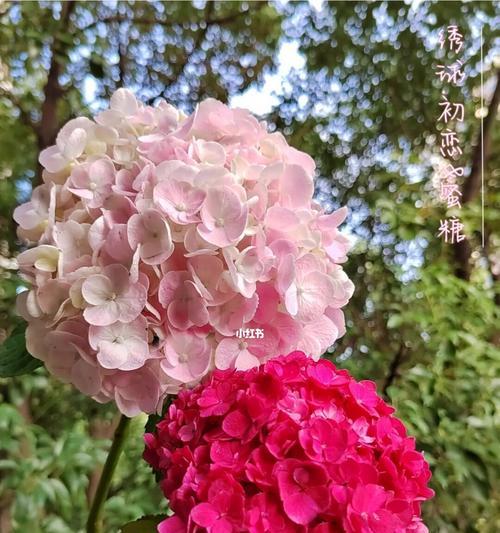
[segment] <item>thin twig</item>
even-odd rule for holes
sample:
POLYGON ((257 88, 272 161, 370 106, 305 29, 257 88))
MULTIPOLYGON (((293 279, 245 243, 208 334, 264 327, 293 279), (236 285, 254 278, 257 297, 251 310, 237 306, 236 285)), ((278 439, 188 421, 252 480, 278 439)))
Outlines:
MULTIPOLYGON (((79 29, 79 31, 86 31, 96 26, 97 24, 101 23, 105 24, 119 22, 128 22, 135 25, 159 25, 167 28, 182 25, 177 21, 143 17, 137 18, 129 17, 125 15, 113 15, 111 16, 96 20, 84 27, 79 29)), ((222 17, 206 20, 205 23, 211 25, 217 24, 218 25, 222 25, 230 23, 242 16, 247 14, 247 12, 236 12, 222 17)), ((213 2, 209 2, 209 4, 213 4, 213 2)))
POLYGON ((405 349, 404 344, 401 344, 399 349, 392 359, 389 369, 389 371, 384 381, 382 388, 382 394, 388 401, 388 390, 395 380, 399 373, 399 368, 404 358, 405 353, 405 349))

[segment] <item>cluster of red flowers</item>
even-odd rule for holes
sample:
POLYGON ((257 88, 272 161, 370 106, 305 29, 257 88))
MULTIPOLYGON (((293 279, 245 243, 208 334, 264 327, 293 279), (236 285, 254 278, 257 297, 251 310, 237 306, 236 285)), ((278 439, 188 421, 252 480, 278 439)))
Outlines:
POLYGON ((203 532, 216 533, 248 532, 255 533, 324 533, 343 532, 370 533, 427 532, 420 518, 420 503, 434 495, 427 485, 431 474, 428 465, 400 421, 392 416, 394 410, 376 394, 374 382, 366 381, 357 382, 344 370, 339 370, 328 360, 314 361, 299 351, 247 371, 217 370, 203 383, 194 389, 182 391, 157 427, 156 434, 146 434, 145 458, 161 476, 161 487, 175 514, 160 524, 159 533, 203 532))

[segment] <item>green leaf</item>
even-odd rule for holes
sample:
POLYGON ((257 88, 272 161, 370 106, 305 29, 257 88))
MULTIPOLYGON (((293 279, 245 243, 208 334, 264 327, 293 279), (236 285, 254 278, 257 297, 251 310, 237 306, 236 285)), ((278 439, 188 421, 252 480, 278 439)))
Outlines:
POLYGON ((30 373, 37 368, 42 365, 41 361, 32 357, 26 350, 25 331, 26 327, 26 323, 20 323, 13 331, 9 338, 8 337, 0 347, 0 377, 10 377, 30 373))
POLYGON ((130 522, 121 527, 121 533, 157 533, 157 528, 158 524, 164 520, 169 517, 166 515, 147 515, 133 522, 130 522))

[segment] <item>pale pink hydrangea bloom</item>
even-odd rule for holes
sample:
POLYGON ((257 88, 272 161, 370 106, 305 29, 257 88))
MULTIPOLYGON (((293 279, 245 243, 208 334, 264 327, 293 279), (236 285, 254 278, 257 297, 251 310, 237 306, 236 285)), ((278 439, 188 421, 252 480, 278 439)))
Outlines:
POLYGON ((30 353, 44 361, 50 372, 101 402, 114 400, 126 415, 155 411, 167 393, 176 393, 184 385, 195 385, 211 368, 250 368, 270 358, 272 354, 300 348, 316 359, 345 332, 342 308, 352 295, 353 286, 342 269, 350 243, 337 229, 348 214, 345 208, 327 215, 313 199, 314 161, 306 154, 289 146, 281 134, 268 132, 265 125, 243 109, 232 109, 213 99, 204 100, 189 117, 165 102, 153 108, 139 103, 131 92, 121 88, 111 98, 110 108, 91 119, 77 118, 67 123, 58 134, 55 145, 40 153, 44 183, 35 189, 29 202, 18 207, 14 214, 21 237, 36 246, 19 255, 19 268, 32 288, 18 297, 18 311, 28 320, 27 341, 30 353), (238 339, 235 335, 240 328, 264 329, 264 339, 238 339))

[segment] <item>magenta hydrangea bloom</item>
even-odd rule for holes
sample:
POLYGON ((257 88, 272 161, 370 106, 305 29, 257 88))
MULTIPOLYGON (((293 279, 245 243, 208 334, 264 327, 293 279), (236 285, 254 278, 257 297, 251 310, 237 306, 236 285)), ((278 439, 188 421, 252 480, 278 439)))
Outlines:
POLYGON ((182 391, 157 426, 154 434, 146 434, 145 460, 161 475, 161 488, 175 514, 161 523, 158 528, 159 533, 207 532, 294 533, 379 533, 428 532, 421 520, 421 503, 434 495, 428 484, 431 474, 423 455, 415 449, 415 440, 408 436, 402 422, 393 416, 394 410, 377 395, 374 382, 354 380, 346 370, 339 370, 328 360, 314 361, 301 352, 293 352, 246 371, 217 370, 194 389, 182 391))
POLYGON ((44 361, 49 371, 102 403, 113 399, 124 414, 130 416, 159 409, 166 395, 195 384, 212 369, 245 369, 261 364, 272 355, 300 348, 316 359, 345 332, 342 309, 355 289, 340 265, 345 261, 350 241, 337 230, 347 215, 346 207, 328 215, 313 199, 314 162, 308 155, 289 146, 280 132, 269 132, 265 124, 243 109, 232 109, 213 99, 204 100, 189 117, 164 101, 155 107, 143 105, 127 89, 119 89, 111 98, 110 107, 91 119, 81 117, 70 121, 59 132, 55 145, 44 150, 39 159, 43 169, 43 183, 34 189, 31 200, 14 211, 20 237, 35 246, 18 256, 20 272, 31 288, 18 297, 18 311, 27 321, 27 347, 32 355, 44 361), (252 337, 261 329, 265 339, 238 339, 237 332, 252 337))

